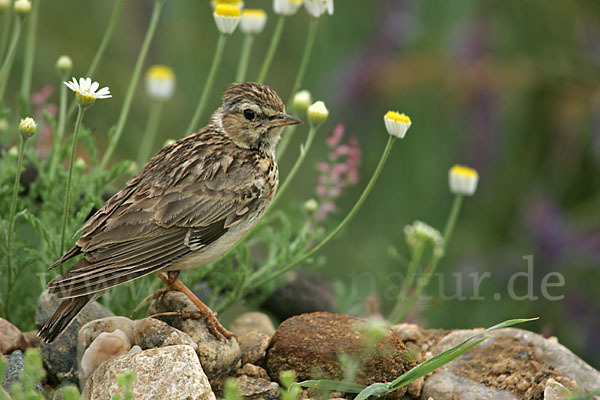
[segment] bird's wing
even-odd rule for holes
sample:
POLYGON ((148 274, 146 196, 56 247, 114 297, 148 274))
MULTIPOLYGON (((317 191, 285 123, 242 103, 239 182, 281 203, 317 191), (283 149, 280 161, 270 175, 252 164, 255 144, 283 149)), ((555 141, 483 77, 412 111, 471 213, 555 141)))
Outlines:
MULTIPOLYGON (((251 164, 239 162, 230 164, 228 168, 216 168, 214 173, 203 177, 196 174, 182 174, 183 178, 170 186, 159 186, 151 182, 131 182, 111 199, 84 226, 84 232, 76 245, 86 256, 65 274, 49 283, 49 291, 63 297, 79 296, 103 290, 164 268, 174 261, 192 252, 201 250, 219 238, 258 207, 264 184, 251 164)), ((163 182, 160 178, 154 182, 163 182)), ((67 255, 77 252, 72 250, 67 255)))

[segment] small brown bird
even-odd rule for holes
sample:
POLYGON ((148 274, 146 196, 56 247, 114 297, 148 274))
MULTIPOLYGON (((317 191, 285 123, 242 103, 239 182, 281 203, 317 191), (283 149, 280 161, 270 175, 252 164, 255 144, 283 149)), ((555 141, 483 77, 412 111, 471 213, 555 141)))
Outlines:
POLYGON ((228 337, 228 333, 218 322, 215 315, 177 279, 179 271, 200 267, 222 256, 242 238, 258 221, 273 198, 278 184, 278 168, 274 153, 282 131, 286 125, 301 124, 301 120, 286 114, 283 103, 275 91, 264 85, 246 82, 233 84, 224 93, 222 107, 215 111, 207 127, 164 148, 78 230, 83 232, 76 245, 49 268, 53 268, 82 253, 84 257, 63 275, 51 281, 48 286, 49 292, 64 300, 37 334, 47 342, 52 342, 69 324, 86 304, 110 288, 151 273, 156 273, 172 288, 185 292, 200 309, 214 333, 228 337), (169 279, 159 272, 169 272, 169 279))

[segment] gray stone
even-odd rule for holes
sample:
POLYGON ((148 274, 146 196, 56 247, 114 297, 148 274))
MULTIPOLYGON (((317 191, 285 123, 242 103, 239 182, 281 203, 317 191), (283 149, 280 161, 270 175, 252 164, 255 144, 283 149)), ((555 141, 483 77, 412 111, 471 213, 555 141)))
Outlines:
MULTIPOLYGON (((159 319, 184 332, 190 336, 197 345, 197 353, 205 373, 211 381, 218 381, 240 366, 241 350, 237 340, 233 337, 225 341, 216 338, 208 329, 204 320, 192 318, 181 318, 177 316, 158 316, 159 319)), ((183 293, 171 291, 152 302, 147 313, 150 315, 176 311, 197 311, 195 306, 183 293)))
MULTIPOLYGON (((8 362, 8 364, 2 384, 2 386, 5 390, 9 392, 11 387, 13 383, 21 381, 20 376, 21 373, 24 369, 24 354, 21 350, 17 350, 6 356, 5 357, 8 362)), ((44 391, 40 383, 37 383, 35 387, 36 391, 40 392, 44 391)))
POLYGON ((264 360, 268 348, 270 343, 270 337, 262 333, 254 331, 250 331, 238 337, 238 339, 241 351, 241 359, 242 365, 249 363, 252 364, 261 364, 264 360))
POLYGON ((271 382, 270 380, 244 375, 242 375, 231 379, 237 382, 240 395, 246 400, 275 400, 279 399, 279 385, 275 382, 271 382))
MULTIPOLYGON (((61 335, 52 343, 41 342, 40 347, 41 353, 46 367, 49 374, 55 375, 59 380, 77 384, 78 380, 75 371, 77 359, 77 337, 79 329, 85 324, 90 321, 115 315, 112 312, 97 302, 89 302, 61 335)), ((61 300, 45 291, 39 297, 35 318, 36 326, 41 327, 59 305, 61 300)))
POLYGON ((231 324, 229 328, 230 331, 239 337, 244 335, 249 332, 258 332, 262 333, 270 338, 274 335, 275 329, 270 319, 266 314, 259 312, 248 312, 238 316, 231 324))
MULTIPOLYGON (((421 398, 432 397, 437 400, 453 399, 458 398, 466 400, 477 399, 537 399, 542 397, 548 383, 556 381, 570 389, 578 385, 580 393, 600 387, 600 373, 556 341, 528 331, 514 328, 507 328, 484 334, 489 338, 452 362, 442 367, 426 379, 421 398)), ((470 336, 482 330, 460 330, 451 332, 439 341, 431 350, 433 354, 438 354, 458 344, 470 336)))
POLYGON ((124 355, 107 361, 100 365, 88 379, 83 392, 83 397, 92 400, 110 400, 112 395, 120 391, 117 384, 117 376, 128 370, 134 373, 137 378, 133 388, 133 392, 136 399, 209 400, 216 400, 211 387, 193 348, 185 345, 177 345, 141 351, 141 353, 124 355))
POLYGON ((435 373, 426 379, 421 398, 425 399, 432 398, 436 400, 452 400, 456 399, 467 400, 519 400, 519 397, 509 392, 502 390, 497 390, 475 382, 466 378, 456 376, 447 371, 443 371, 443 366, 441 371, 435 373))
POLYGON ((188 345, 197 350, 197 344, 189 335, 171 326, 164 322, 154 318, 145 318, 145 319, 133 321, 134 331, 134 343, 142 348, 143 350, 151 348, 163 347, 175 345, 188 345))

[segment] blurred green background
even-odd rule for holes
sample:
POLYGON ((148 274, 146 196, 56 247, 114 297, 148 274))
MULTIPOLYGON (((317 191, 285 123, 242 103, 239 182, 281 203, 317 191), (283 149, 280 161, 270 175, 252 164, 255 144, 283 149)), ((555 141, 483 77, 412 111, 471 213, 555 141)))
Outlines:
MULTIPOLYGON (((376 298, 384 315, 393 303, 393 286, 401 284, 400 268, 387 254, 391 245, 406 253, 402 228, 418 218, 442 230, 453 199, 447 188, 447 171, 456 162, 476 168, 480 174, 479 190, 466 200, 447 254, 439 269, 446 274, 443 289, 447 295, 458 292, 455 273, 460 273, 462 294, 473 295, 471 273, 492 272, 478 292, 484 300, 443 300, 437 284, 430 286, 431 298, 421 303, 410 318, 428 327, 459 328, 486 326, 510 318, 540 316, 528 329, 554 336, 591 364, 600 367, 600 99, 600 1, 523 0, 419 0, 337 1, 334 15, 320 18, 318 36, 303 86, 328 104, 330 116, 292 189, 286 195, 285 207, 297 206, 315 195, 317 162, 327 157, 325 135, 339 122, 346 124, 346 134, 358 138, 363 156, 359 183, 348 190, 337 205, 340 211, 325 222, 333 225, 354 203, 376 165, 387 139, 381 116, 391 108, 409 114, 414 123, 405 140, 398 141, 374 191, 348 229, 324 251, 327 267, 319 271, 326 281, 345 283, 349 312, 364 314, 366 297, 376 298), (526 255, 533 255, 535 301, 510 300, 506 285, 513 274, 527 269, 526 255), (565 295, 561 301, 543 300, 540 288, 543 276, 556 271, 565 277, 565 287, 549 289, 553 296, 565 295)), ((171 65, 178 77, 175 97, 164 107, 156 152, 165 140, 182 138, 204 84, 218 37, 208 1, 167 0, 146 64, 171 65)), ((53 70, 57 57, 66 53, 74 60, 74 76, 85 73, 106 27, 114 1, 51 1, 39 1, 41 8, 32 88, 37 91, 48 85, 55 89, 49 101, 57 104, 57 75, 53 70)), ((153 1, 125 1, 113 38, 94 79, 110 87, 114 99, 98 102, 86 116, 86 125, 94 130, 103 149, 108 128, 115 124, 151 12, 153 1)), ((266 83, 287 98, 301 58, 309 17, 303 9, 289 19, 266 83)), ((150 106, 141 82, 115 159, 135 158, 150 106)), ((207 110, 217 109, 221 93, 233 80, 243 37, 238 31, 229 40, 207 110)), ((276 20, 269 0, 246 0, 246 7, 267 9, 270 17, 265 30, 255 41, 248 77, 256 77, 276 20)), ((282 177, 287 173, 306 131, 299 128, 281 165, 282 177)), ((18 78, 23 55, 19 51, 12 74, 18 78)), ((518 278, 515 292, 525 294, 527 281, 518 278)), ((18 81, 9 83, 8 93, 17 93, 18 81)))

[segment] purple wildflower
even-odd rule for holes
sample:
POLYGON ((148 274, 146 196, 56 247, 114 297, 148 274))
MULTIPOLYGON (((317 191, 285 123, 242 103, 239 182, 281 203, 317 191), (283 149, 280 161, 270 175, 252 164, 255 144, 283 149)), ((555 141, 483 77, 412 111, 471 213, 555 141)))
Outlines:
POLYGON ((315 220, 320 221, 326 219, 329 215, 337 210, 336 201, 343 194, 346 187, 357 183, 359 178, 358 169, 361 159, 361 152, 357 140, 353 137, 349 139, 347 143, 342 143, 345 127, 340 122, 326 141, 329 148, 329 153, 328 160, 319 162, 316 167, 318 171, 316 192, 319 202, 319 208, 315 214, 315 220))

